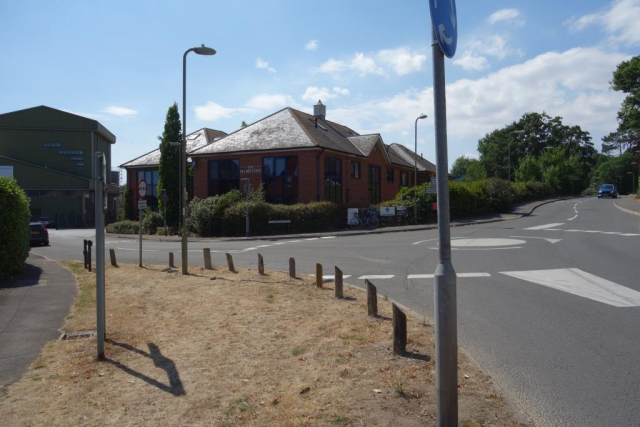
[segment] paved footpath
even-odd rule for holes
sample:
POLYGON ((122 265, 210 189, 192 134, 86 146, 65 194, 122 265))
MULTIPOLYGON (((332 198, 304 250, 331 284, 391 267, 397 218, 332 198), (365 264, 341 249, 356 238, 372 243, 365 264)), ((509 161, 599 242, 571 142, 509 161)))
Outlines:
POLYGON ((0 396, 2 396, 4 387, 20 378, 22 374, 48 341, 57 338, 60 334, 59 330, 67 316, 77 290, 74 277, 69 271, 59 266, 54 262, 38 255, 31 253, 27 260, 27 267, 24 273, 12 280, 0 280, 0 396))

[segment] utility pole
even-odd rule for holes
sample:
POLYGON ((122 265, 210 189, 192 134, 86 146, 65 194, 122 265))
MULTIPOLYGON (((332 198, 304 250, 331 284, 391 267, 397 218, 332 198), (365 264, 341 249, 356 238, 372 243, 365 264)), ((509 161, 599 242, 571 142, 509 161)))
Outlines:
POLYGON ((104 342, 106 335, 105 294, 105 247, 104 224, 105 197, 104 192, 106 180, 106 160, 103 152, 95 152, 95 177, 94 181, 95 193, 95 204, 94 208, 95 212, 96 248, 96 299, 97 333, 97 356, 98 360, 104 359, 104 342))

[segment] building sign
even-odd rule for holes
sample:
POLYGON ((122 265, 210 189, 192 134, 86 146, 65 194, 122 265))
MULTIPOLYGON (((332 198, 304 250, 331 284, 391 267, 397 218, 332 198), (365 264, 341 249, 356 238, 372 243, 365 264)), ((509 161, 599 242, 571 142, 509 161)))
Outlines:
POLYGON ((57 142, 47 142, 43 143, 43 145, 45 148, 59 148, 63 145, 61 143, 57 142))
POLYGON ((84 157, 81 157, 73 156, 69 158, 71 159, 69 160, 76 161, 84 161, 84 157))
POLYGON ((79 162, 75 164, 77 165, 76 166, 80 167, 84 166, 84 163, 83 162, 79 162))
POLYGON ((66 150, 62 149, 64 150, 59 150, 59 154, 64 155, 82 155, 84 154, 84 150, 66 150))
POLYGON ((13 166, 7 165, 0 165, 0 177, 13 177, 13 166))
POLYGON ((249 165, 244 168, 241 168, 240 171, 241 174, 257 174, 262 173, 262 171, 261 167, 250 165, 249 165))
POLYGON ((347 218, 347 222, 348 224, 351 219, 358 218, 359 220, 359 213, 358 215, 359 209, 357 208, 348 208, 347 213, 348 213, 347 218))
POLYGON ((395 216, 395 207, 390 207, 386 206, 388 207, 380 207, 380 215, 383 216, 395 216))
POLYGON ((398 206, 396 209, 396 214, 399 216, 406 216, 407 214, 407 208, 404 206, 398 206))

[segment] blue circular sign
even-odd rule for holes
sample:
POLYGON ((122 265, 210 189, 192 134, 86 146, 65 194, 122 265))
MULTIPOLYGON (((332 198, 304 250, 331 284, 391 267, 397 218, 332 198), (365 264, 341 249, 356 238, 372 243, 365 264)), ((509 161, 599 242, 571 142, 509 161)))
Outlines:
POLYGON ((457 15, 456 11, 455 0, 429 0, 431 17, 433 28, 435 32, 437 40, 445 56, 451 58, 455 55, 457 44, 457 15))

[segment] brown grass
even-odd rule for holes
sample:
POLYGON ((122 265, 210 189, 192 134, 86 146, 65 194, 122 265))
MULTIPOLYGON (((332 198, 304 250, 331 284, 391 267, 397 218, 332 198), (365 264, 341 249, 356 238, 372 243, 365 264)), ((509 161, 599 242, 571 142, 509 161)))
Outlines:
MULTIPOLYGON (((316 426, 321 425, 409 426, 430 425, 435 421, 434 364, 423 356, 433 353, 433 330, 409 315, 408 348, 415 358, 393 356, 390 302, 379 300, 380 319, 366 317, 366 297, 362 291, 345 287, 346 300, 333 299, 333 289, 315 289, 313 279, 289 279, 285 273, 272 272, 260 277, 255 270, 242 270, 238 273, 193 269, 187 278, 165 267, 124 265, 119 268, 107 268, 107 329, 106 362, 95 362, 96 339, 50 342, 22 379, 9 387, 8 392, 0 401, 0 419, 5 426, 42 425, 54 426, 79 425, 97 426, 108 425, 316 426)), ((460 355, 460 425, 475 426, 520 426, 520 420, 491 385, 491 380, 460 355)), ((95 329, 95 274, 84 271, 79 263, 64 263, 76 275, 80 291, 63 330, 95 329)))

